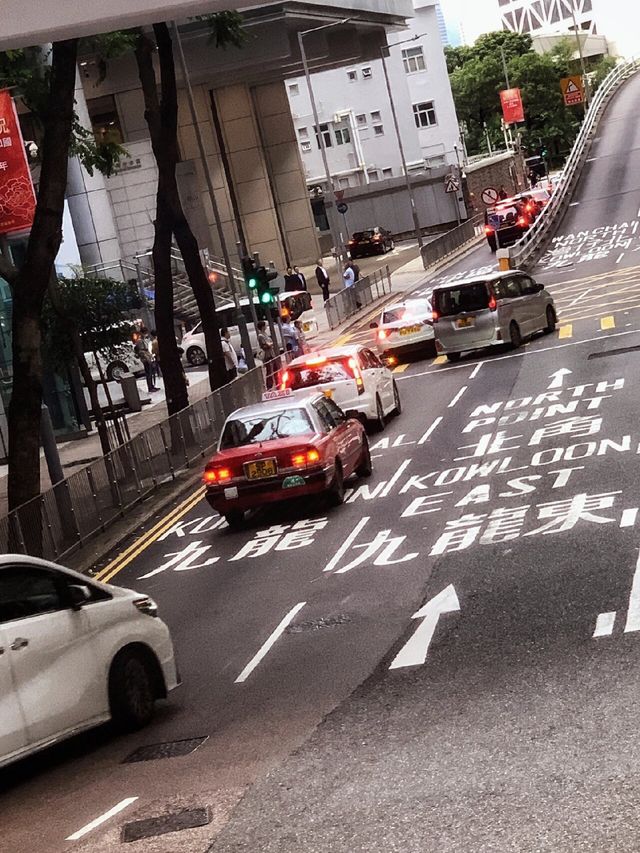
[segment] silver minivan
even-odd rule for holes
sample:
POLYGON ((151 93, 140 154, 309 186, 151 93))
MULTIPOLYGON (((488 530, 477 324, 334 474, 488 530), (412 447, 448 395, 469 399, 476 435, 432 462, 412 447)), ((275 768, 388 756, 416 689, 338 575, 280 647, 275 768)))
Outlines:
POLYGON ((516 348, 520 346, 524 338, 540 331, 549 334, 554 331, 557 319, 553 298, 549 292, 526 273, 519 270, 510 270, 436 286, 432 295, 433 322, 437 352, 446 355, 449 361, 457 361, 465 351, 477 350, 506 343, 516 348))

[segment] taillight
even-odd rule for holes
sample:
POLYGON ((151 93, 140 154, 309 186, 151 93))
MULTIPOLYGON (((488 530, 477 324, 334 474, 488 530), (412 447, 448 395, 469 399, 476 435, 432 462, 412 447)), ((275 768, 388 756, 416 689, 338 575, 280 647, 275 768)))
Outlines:
POLYGON ((494 233, 494 229, 487 225, 484 230, 486 235, 490 235, 494 233))
POLYGON ((221 483, 228 482, 232 477, 232 471, 228 468, 209 468, 205 470, 203 478, 205 484, 221 483))
POLYGON ((517 224, 522 227, 526 227, 528 225, 528 221, 525 217, 521 217, 517 220, 517 224))
POLYGON ((380 341, 384 340, 388 337, 389 337, 390 332, 388 330, 384 329, 379 329, 377 333, 377 336, 380 341))
POLYGON ((287 390, 291 385, 291 375, 289 371, 285 370, 282 375, 280 387, 280 390, 287 390))
POLYGON ((348 362, 349 367, 351 370, 356 381, 357 390, 359 395, 364 393, 364 383, 361 371, 357 362, 355 358, 351 357, 348 362))
POLYGON ((498 306, 497 307, 497 302, 494 291, 490 290, 488 305, 489 311, 496 311, 498 306))
POLYGON ((145 596, 143 597, 134 599, 133 603, 137 610, 140 612, 153 617, 157 617, 158 613, 158 609, 156 603, 150 597, 145 596))
POLYGON ((215 483, 217 479, 216 472, 213 470, 206 470, 204 474, 203 479, 205 483, 215 483))
POLYGON ((318 450, 314 448, 308 448, 310 449, 300 451, 293 454, 291 458, 291 463, 294 468, 304 468, 310 465, 314 465, 320 461, 320 454, 318 450))
POLYGON ((439 319, 439 314, 436 310, 432 310, 432 322, 436 323, 439 319))

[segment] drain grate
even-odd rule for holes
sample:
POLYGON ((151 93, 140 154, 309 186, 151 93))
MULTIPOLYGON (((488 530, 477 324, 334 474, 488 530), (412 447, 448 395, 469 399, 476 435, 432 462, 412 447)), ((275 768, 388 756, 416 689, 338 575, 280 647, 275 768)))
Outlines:
POLYGON ((211 817, 208 807, 199 807, 181 811, 176 813, 163 815, 153 818, 142 819, 125 824, 122 830, 122 842, 133 842, 165 834, 203 826, 211 822, 211 817))
POLYGON ((333 627, 339 625, 348 623, 352 621, 352 617, 346 614, 339 614, 335 616, 323 617, 316 620, 312 620, 303 622, 295 623, 289 626, 285 630, 286 633, 299 633, 333 627))
POLYGON ((640 351, 640 345, 626 347, 614 349, 600 352, 589 354, 587 360, 595 359, 618 355, 625 354, 629 352, 640 351))
POLYGON ((193 752, 207 740, 208 736, 200 737, 142 746, 137 749, 125 758, 122 763, 131 763, 144 761, 157 760, 185 756, 193 752))

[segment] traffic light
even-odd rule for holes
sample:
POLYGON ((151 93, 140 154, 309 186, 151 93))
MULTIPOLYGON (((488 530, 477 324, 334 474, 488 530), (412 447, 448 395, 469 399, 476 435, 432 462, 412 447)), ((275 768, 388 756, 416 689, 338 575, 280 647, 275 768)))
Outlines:
POLYGON ((254 260, 248 257, 243 257, 241 262, 246 286, 249 294, 255 294, 258 287, 258 280, 256 270, 256 265, 254 260))
POLYGON ((257 280, 256 288, 259 302, 264 305, 272 305, 275 301, 275 297, 270 287, 269 283, 278 276, 277 271, 268 269, 263 266, 260 266, 255 269, 255 277, 257 280))

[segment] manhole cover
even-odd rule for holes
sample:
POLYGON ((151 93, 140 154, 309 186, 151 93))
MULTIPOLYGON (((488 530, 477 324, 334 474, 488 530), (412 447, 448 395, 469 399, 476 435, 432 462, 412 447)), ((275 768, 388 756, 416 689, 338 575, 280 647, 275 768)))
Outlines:
POLYGON ((188 755, 194 751, 208 739, 208 736, 200 737, 169 742, 148 745, 140 747, 124 759, 123 763, 128 763, 164 759, 178 757, 188 755))
POLYGON ((298 633, 332 627, 351 622, 353 618, 346 614, 339 614, 335 616, 323 617, 316 620, 312 620, 303 622, 295 623, 289 626, 285 629, 286 633, 298 633))
POLYGON ((589 360, 618 355, 625 354, 629 352, 638 351, 640 350, 640 346, 636 345, 622 348, 613 349, 596 353, 589 354, 587 360, 589 360))
POLYGON ((176 813, 163 815, 158 817, 138 820, 125 824, 122 830, 122 842, 132 842, 152 837, 207 825, 211 820, 211 816, 207 807, 184 810, 176 813))

